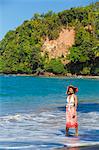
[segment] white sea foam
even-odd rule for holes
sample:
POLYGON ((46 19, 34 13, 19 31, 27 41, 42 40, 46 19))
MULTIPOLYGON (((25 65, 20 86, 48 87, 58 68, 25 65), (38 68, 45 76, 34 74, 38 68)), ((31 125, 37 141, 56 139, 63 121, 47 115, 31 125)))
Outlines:
POLYGON ((84 141, 77 143, 67 143, 66 146, 69 147, 78 147, 81 146, 79 147, 88 146, 92 146, 99 145, 99 142, 82 142, 84 141))
POLYGON ((4 147, 6 146, 0 146, 0 150, 4 150, 6 149, 9 150, 7 149, 13 150, 18 149, 16 150, 21 149, 31 149, 32 150, 36 148, 35 146, 31 145, 27 146, 11 146, 13 147, 9 146, 4 147))

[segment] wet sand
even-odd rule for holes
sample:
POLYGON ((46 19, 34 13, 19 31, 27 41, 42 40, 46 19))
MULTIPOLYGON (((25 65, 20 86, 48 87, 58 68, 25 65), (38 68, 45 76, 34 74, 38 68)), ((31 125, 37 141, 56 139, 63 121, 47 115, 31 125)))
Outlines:
POLYGON ((52 150, 99 150, 99 145, 94 145, 96 146, 90 146, 78 147, 70 147, 58 148, 52 150))

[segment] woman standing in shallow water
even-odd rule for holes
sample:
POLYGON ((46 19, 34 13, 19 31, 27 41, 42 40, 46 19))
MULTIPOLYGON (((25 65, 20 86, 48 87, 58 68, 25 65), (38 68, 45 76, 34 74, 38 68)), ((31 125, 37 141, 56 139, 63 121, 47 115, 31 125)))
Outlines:
POLYGON ((76 111, 78 103, 77 96, 76 97, 75 93, 78 92, 78 88, 75 87, 71 85, 67 88, 67 90, 66 94, 69 95, 67 97, 66 112, 66 136, 68 136, 69 127, 70 128, 75 128, 75 136, 78 136, 78 128, 77 113, 76 111))

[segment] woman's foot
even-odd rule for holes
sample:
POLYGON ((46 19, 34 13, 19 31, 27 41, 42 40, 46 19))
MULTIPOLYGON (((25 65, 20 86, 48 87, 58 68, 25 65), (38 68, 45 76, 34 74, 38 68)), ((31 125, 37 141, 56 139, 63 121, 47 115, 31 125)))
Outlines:
POLYGON ((78 127, 76 127, 75 130, 75 136, 78 136, 78 127))
POLYGON ((66 132, 65 136, 69 136, 68 132, 67 134, 66 132))
POLYGON ((69 136, 68 131, 69 133, 69 128, 66 127, 66 134, 64 135, 69 136))
POLYGON ((78 136, 78 133, 75 133, 75 136, 78 136))

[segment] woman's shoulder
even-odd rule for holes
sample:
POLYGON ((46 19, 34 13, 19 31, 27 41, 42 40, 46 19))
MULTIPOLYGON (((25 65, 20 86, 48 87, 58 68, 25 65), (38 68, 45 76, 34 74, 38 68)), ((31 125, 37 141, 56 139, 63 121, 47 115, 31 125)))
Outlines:
POLYGON ((77 95, 75 94, 72 95, 74 96, 72 97, 77 98, 77 95))

